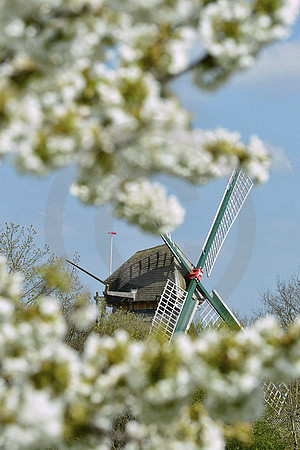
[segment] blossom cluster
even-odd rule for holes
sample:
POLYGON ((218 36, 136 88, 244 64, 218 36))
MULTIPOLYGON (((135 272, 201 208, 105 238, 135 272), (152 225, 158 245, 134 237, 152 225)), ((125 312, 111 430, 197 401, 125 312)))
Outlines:
POLYGON ((78 176, 71 191, 83 201, 96 204, 111 203, 118 215, 146 230, 162 232, 179 224, 183 216, 181 207, 161 189, 157 199, 153 198, 147 214, 132 199, 128 192, 143 186, 142 194, 149 198, 156 192, 157 188, 144 180, 158 171, 170 173, 196 183, 202 183, 213 177, 226 175, 237 165, 243 165, 256 180, 266 180, 267 152, 263 144, 256 140, 248 145, 233 143, 242 148, 241 152, 227 149, 233 145, 231 137, 218 139, 218 150, 216 155, 215 146, 203 145, 197 133, 190 130, 190 115, 180 104, 174 93, 166 85, 169 79, 178 75, 189 67, 191 51, 198 47, 200 52, 206 52, 195 66, 194 79, 199 86, 210 88, 224 80, 234 71, 251 65, 261 47, 275 39, 285 36, 296 17, 299 6, 299 0, 213 0, 209 1, 187 0, 154 0, 150 1, 116 0, 3 0, 0 6, 0 156, 15 154, 18 170, 43 175, 57 168, 72 164, 78 166, 78 176), (178 132, 185 133, 185 146, 174 137, 178 132), (145 163, 141 170, 135 170, 141 156, 145 163), (168 224, 163 220, 166 215, 170 217, 168 224), (156 221, 156 229, 150 226, 156 221))
POLYGON ((274 319, 268 318, 242 332, 210 331, 193 340, 186 336, 180 336, 169 344, 150 339, 146 342, 130 340, 126 332, 118 332, 113 338, 90 335, 81 354, 64 344, 66 327, 56 300, 49 297, 40 297, 35 305, 24 308, 20 302, 20 280, 18 276, 8 274, 5 261, 2 257, 0 264, 0 446, 4 449, 67 448, 109 449, 116 438, 123 443, 125 449, 178 448, 195 449, 199 448, 215 450, 224 448, 224 426, 238 422, 252 420, 262 412, 263 396, 261 385, 263 379, 287 382, 300 375, 300 323, 299 319, 284 333, 274 319), (126 423, 126 432, 120 437, 116 432, 116 424, 122 415, 126 423), (191 401, 195 391, 200 389, 206 394, 203 403, 191 401))
POLYGON ((281 38, 287 35, 287 26, 293 24, 300 4, 295 0, 274 2, 276 1, 267 2, 260 0, 251 3, 243 0, 236 1, 226 0, 219 0, 217 3, 209 2, 209 5, 205 8, 200 26, 200 35, 203 41, 204 45, 209 51, 210 55, 217 59, 225 69, 233 65, 242 68, 252 65, 254 57, 262 45, 277 38, 281 38))

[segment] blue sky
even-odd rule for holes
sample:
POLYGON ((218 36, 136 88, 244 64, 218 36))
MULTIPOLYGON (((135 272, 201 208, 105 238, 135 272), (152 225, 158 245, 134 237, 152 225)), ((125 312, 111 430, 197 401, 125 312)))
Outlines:
MULTIPOLYGON (((206 288, 216 288, 228 305, 242 314, 250 315, 252 309, 259 306, 260 292, 266 288, 273 289, 279 276, 284 278, 299 271, 299 246, 300 212, 299 201, 300 183, 299 179, 300 159, 299 153, 300 133, 300 19, 298 21, 289 40, 275 44, 264 51, 253 68, 232 78, 226 86, 214 93, 204 93, 193 87, 188 76, 181 77, 174 85, 184 106, 192 111, 194 125, 203 129, 221 127, 240 132, 243 141, 247 142, 250 135, 256 134, 273 148, 274 162, 270 180, 265 184, 253 190, 223 247, 210 279, 202 278, 206 288)), ((75 251, 80 254, 81 265, 101 278, 106 278, 109 270, 109 231, 116 230, 113 265, 115 269, 136 251, 160 244, 160 239, 146 234, 112 217, 106 207, 98 209, 82 205, 68 193, 68 186, 72 179, 72 169, 65 169, 43 179, 20 175, 5 162, 0 169, 1 201, 0 224, 11 221, 26 226, 32 224, 38 232, 38 244, 47 242, 58 256, 71 258, 75 251)), ((197 259, 226 184, 226 180, 220 180, 201 187, 191 186, 183 182, 160 176, 171 192, 177 195, 186 209, 185 223, 173 233, 173 238, 194 263, 197 259)), ((102 285, 82 274, 81 281, 91 292, 102 291, 102 285)))

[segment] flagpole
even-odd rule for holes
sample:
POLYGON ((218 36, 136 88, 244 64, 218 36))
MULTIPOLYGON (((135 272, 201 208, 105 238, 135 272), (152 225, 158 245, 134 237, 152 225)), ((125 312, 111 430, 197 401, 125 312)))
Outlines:
POLYGON ((109 275, 113 274, 112 273, 112 265, 113 249, 113 241, 114 235, 118 234, 115 232, 109 232, 107 233, 111 235, 110 244, 110 264, 109 275))

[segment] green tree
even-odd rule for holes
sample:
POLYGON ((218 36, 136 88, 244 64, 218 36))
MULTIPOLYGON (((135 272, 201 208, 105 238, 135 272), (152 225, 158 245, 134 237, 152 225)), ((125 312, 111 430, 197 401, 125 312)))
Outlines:
MULTIPOLYGON (((72 319, 72 313, 75 307, 90 302, 91 297, 90 293, 84 290, 83 286, 80 282, 77 272, 73 266, 65 266, 62 261, 51 252, 50 248, 46 243, 43 247, 39 247, 36 242, 37 232, 32 225, 26 228, 11 222, 4 225, 0 230, 0 252, 6 259, 9 273, 18 272, 22 275, 23 281, 22 285, 21 304, 25 308, 37 302, 40 296, 45 295, 55 296, 58 300, 67 325, 66 342, 77 349, 82 349, 84 343, 87 337, 90 333, 91 329, 83 331, 77 328, 72 319)), ((73 261, 78 263, 80 258, 78 254, 74 254, 73 261)))
POLYGON ((235 438, 227 440, 226 446, 226 450, 287 450, 286 444, 283 440, 279 432, 276 428, 269 424, 267 417, 264 417, 254 423, 253 428, 252 439, 250 443, 245 443, 235 438))
POLYGON ((105 299, 101 297, 99 304, 100 310, 99 317, 96 324, 95 331, 102 336, 113 336, 118 330, 122 330, 126 331, 131 338, 137 340, 144 340, 148 337, 150 329, 151 321, 150 319, 144 316, 140 316, 133 313, 120 310, 115 310, 117 311, 108 313, 107 309, 105 299))
POLYGON ((269 314, 277 317, 279 320, 283 328, 286 329, 300 313, 300 279, 299 275, 293 275, 288 278, 289 279, 283 280, 278 277, 275 290, 273 291, 269 289, 264 290, 261 295, 261 299, 262 307, 255 310, 254 313, 258 318, 269 314))
MULTIPOLYGON (((36 241, 37 232, 32 225, 26 228, 11 222, 4 225, 0 230, 0 252, 6 259, 9 273, 18 272, 22 275, 22 292, 21 299, 24 306, 32 304, 42 295, 53 295, 59 300, 62 311, 66 313, 71 306, 86 298, 90 298, 90 294, 85 292, 74 267, 64 265, 63 261, 58 258, 51 252, 50 248, 46 243, 42 248, 37 245, 36 241)), ((79 255, 75 253, 73 257, 74 262, 79 262, 79 255)))
POLYGON ((0 252, 6 259, 9 272, 18 272, 22 274, 23 278, 23 289, 21 298, 25 305, 32 303, 40 295, 48 294, 53 291, 43 277, 40 275, 39 270, 42 265, 49 265, 54 263, 54 256, 50 251, 48 244, 42 248, 38 247, 34 240, 37 233, 31 224, 28 228, 10 222, 4 225, 0 230, 0 252))

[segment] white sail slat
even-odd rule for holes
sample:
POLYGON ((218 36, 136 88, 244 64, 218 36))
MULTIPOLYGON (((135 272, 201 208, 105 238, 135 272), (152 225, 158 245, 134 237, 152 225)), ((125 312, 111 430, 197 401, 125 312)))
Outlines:
MULTIPOLYGON (((207 256, 205 263, 205 265, 207 276, 210 276, 212 270, 221 248, 225 240, 227 235, 238 215, 253 185, 252 180, 240 169, 239 173, 228 203, 224 212, 216 233, 207 256)), ((229 181, 224 194, 210 231, 208 235, 209 236, 217 218, 217 216, 225 195, 233 182, 235 173, 234 172, 229 181)))

